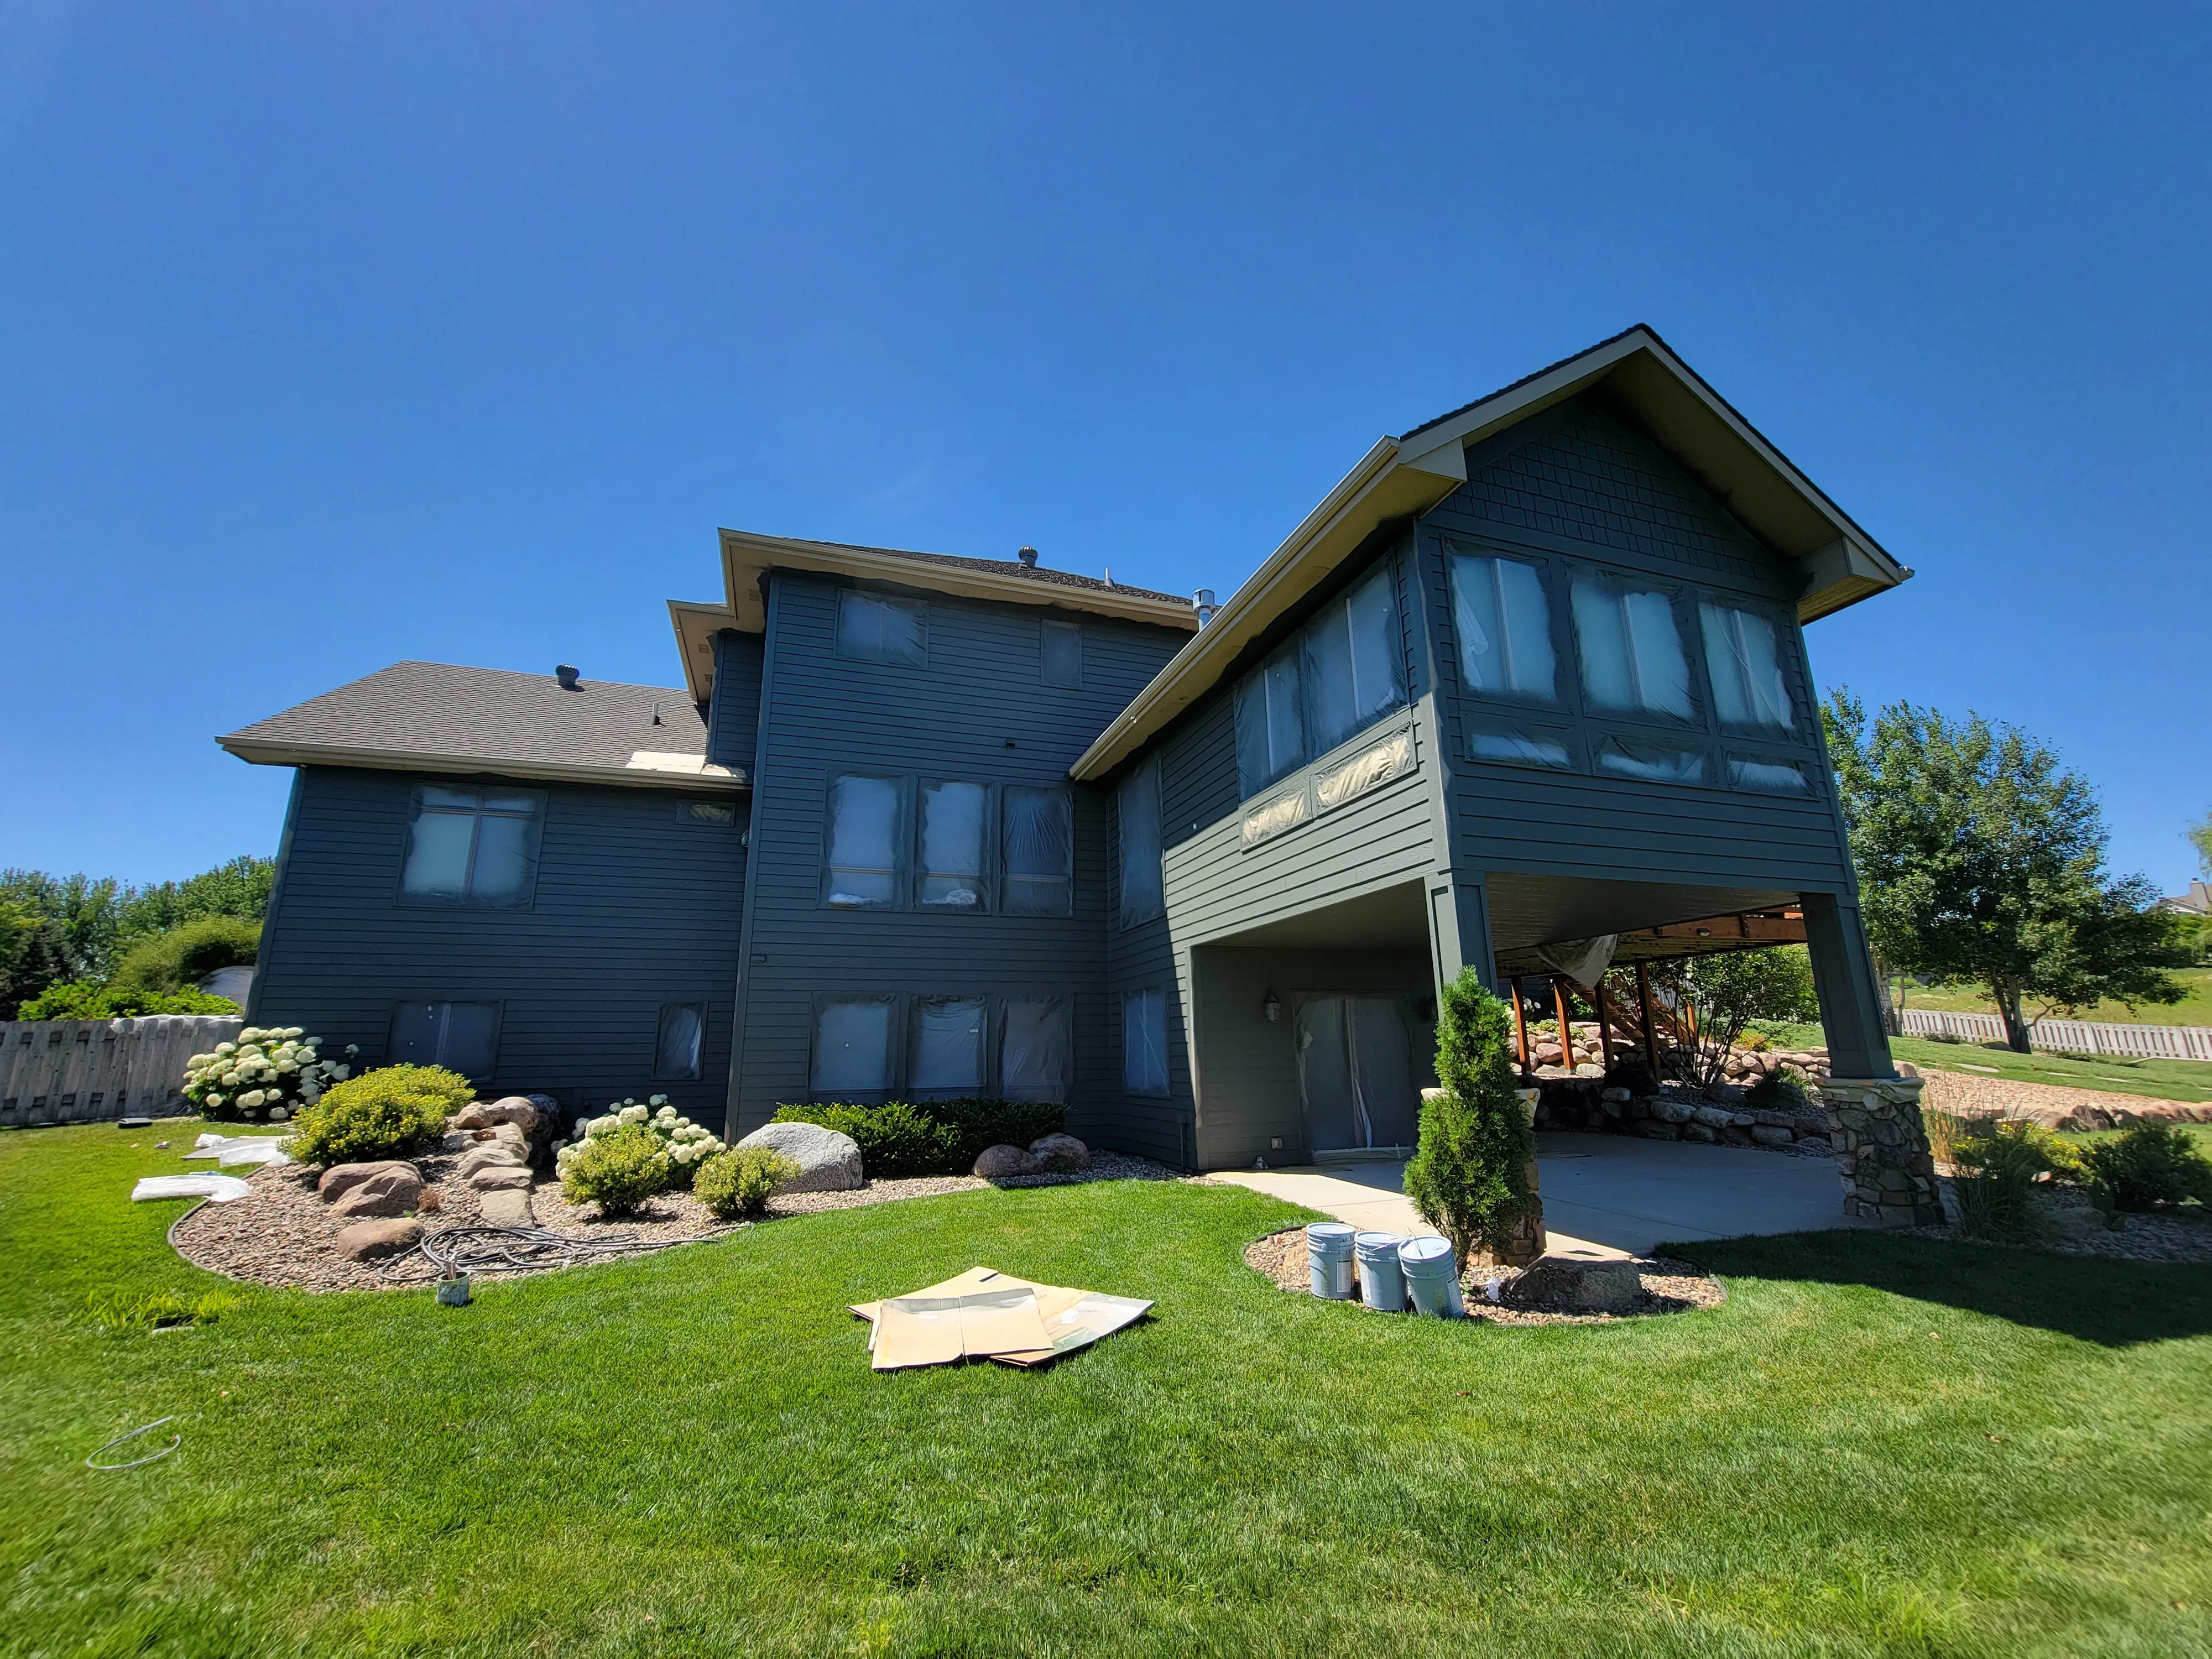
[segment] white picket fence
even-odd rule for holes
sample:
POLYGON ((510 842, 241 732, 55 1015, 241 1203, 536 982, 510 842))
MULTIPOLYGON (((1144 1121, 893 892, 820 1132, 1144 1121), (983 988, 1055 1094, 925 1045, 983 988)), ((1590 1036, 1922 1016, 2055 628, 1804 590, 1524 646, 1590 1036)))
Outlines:
POLYGON ((0 1127, 115 1120, 125 1115, 157 1115, 183 1109, 182 1084, 188 1059, 238 1035, 244 1022, 238 1017, 164 1015, 128 1018, 0 1023, 0 1127))
MULTIPOLYGON (((2045 1051, 2066 1050, 2137 1058, 2169 1058, 2212 1061, 2212 1028, 2107 1024, 2046 1018, 2033 1023, 2031 1037, 2032 1047, 2045 1051)), ((2002 1019, 1996 1014, 1951 1012, 1907 1008, 1903 1012, 1905 1035, 1924 1037, 1945 1033, 1978 1042, 2002 1042, 2006 1036, 2002 1019)))

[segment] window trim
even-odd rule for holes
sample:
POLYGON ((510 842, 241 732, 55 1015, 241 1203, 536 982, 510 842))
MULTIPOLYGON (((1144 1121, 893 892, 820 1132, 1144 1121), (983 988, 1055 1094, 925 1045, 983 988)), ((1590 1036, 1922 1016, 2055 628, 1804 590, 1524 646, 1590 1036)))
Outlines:
MULTIPOLYGON (((394 889, 394 903, 400 908, 439 910, 459 909, 526 911, 534 908, 536 890, 543 861, 543 839, 550 807, 550 792, 544 789, 458 779, 447 782, 419 778, 412 784, 409 815, 404 829, 394 889), (406 885, 408 865, 412 855, 415 829, 423 814, 425 791, 471 792, 481 799, 487 795, 527 797, 532 801, 525 838, 529 875, 521 893, 512 901, 483 898, 465 889, 473 885, 484 811, 481 805, 466 814, 471 822, 471 841, 463 893, 450 895, 410 891, 406 885)), ((431 808, 441 817, 465 816, 449 808, 431 808)), ((489 816, 512 820, 525 815, 498 811, 489 816)))
POLYGON ((898 1097, 904 1071, 903 1032, 907 998, 903 994, 860 991, 817 992, 810 1005, 807 1095, 811 1101, 849 1101, 854 1103, 878 1103, 898 1097), (825 1090, 816 1084, 821 1054, 822 1014, 830 1006, 870 1003, 883 1005, 888 1009, 885 1024, 885 1086, 880 1090, 825 1090))
POLYGON ((998 812, 995 843, 998 848, 998 914, 1006 917, 1040 920, 1066 919, 1074 914, 1076 816, 1073 788, 1065 784, 1004 784, 995 791, 998 812), (1013 874, 1006 856, 1006 799, 1018 791, 1056 798, 1063 804, 1068 831, 1066 873, 1064 878, 1013 874), (1039 884, 1065 879, 1066 891, 1066 908, 1053 910, 1015 909, 1009 902, 1012 882, 1039 884))
POLYGON ((921 775, 912 780, 908 903, 902 908, 933 915, 988 915, 996 912, 997 884, 994 876, 999 805, 997 786, 973 780, 921 775), (923 898, 922 885, 933 873, 925 863, 924 839, 927 827, 927 799, 929 790, 948 787, 973 787, 981 792, 982 801, 975 871, 940 872, 955 877, 973 873, 978 890, 978 902, 971 907, 923 898))

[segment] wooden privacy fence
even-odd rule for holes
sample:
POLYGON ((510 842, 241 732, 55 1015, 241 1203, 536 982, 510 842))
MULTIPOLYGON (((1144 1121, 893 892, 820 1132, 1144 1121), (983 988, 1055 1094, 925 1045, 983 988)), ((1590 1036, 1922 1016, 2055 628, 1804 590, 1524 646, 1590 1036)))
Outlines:
MULTIPOLYGON (((2091 1023, 2045 1018, 2033 1023, 2031 1045, 2040 1050, 2068 1050, 2137 1058, 2169 1058, 2212 1061, 2212 1028, 2091 1023)), ((2006 1036, 2002 1019, 1996 1014, 1948 1012, 1905 1008, 1903 1018, 1905 1036, 1923 1036, 1947 1034, 1977 1042, 2003 1042, 2006 1036)))
POLYGON ((183 1108, 184 1073, 189 1058, 237 1036, 245 1022, 238 1017, 161 1015, 130 1018, 0 1023, 0 1127, 113 1120, 127 1115, 155 1115, 183 1108))

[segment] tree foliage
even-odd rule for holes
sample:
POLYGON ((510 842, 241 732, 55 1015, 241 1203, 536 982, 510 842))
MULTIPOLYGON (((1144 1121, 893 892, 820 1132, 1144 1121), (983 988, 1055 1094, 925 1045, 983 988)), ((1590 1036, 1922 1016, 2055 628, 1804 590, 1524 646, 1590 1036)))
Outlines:
POLYGON ((35 923, 36 939, 10 944, 22 924, 0 924, 0 1018, 9 1017, 15 1006, 62 981, 106 982, 132 945, 198 919, 223 916, 258 923, 265 915, 275 878, 275 860, 246 855, 180 882, 165 882, 140 888, 77 872, 65 877, 19 867, 0 871, 0 907, 10 907, 35 923))
POLYGON ((1753 1020, 1800 1022, 1817 1019, 1819 1012, 1808 955, 1803 946, 1788 945, 1713 952, 1653 963, 1649 970, 1656 990, 1688 1016, 1692 1032, 1680 1052, 1686 1079, 1705 1089, 1720 1080, 1730 1054, 1753 1020))
POLYGON ((1475 1249, 1500 1249, 1507 1244, 1530 1199, 1527 1170, 1534 1152, 1534 1135, 1516 1091, 1516 1073, 1511 1055, 1510 1017, 1505 1004, 1487 991, 1471 966, 1444 990, 1438 1007, 1437 1066, 1442 1091, 1424 1100, 1420 1111, 1419 1147, 1405 1170, 1403 1189, 1422 1218, 1449 1240, 1462 1267, 1475 1249))
POLYGON ((2191 825, 2185 832, 2189 837, 2189 844, 2197 849, 2197 873, 2208 881, 2212 881, 2212 811, 2208 813, 2191 825))
POLYGON ((193 988, 210 974, 224 967, 254 965, 263 924, 227 916, 206 916, 179 924, 162 933, 140 939, 122 955, 111 978, 112 986, 173 993, 193 988))
POLYGON ((2164 969, 2186 963, 2171 917, 2154 908, 2158 892, 2142 876, 2116 878, 2106 869, 2106 834, 2094 791, 2080 775, 2063 769, 2055 752, 2023 732, 1972 714, 1961 723, 1904 702, 1881 709, 1869 726, 1863 704, 1839 688, 1821 709, 1861 886, 1870 944, 1888 969, 1984 985, 2003 1017, 2011 1048, 2027 1053, 2031 1024, 2023 1009, 2033 1001, 2042 1013, 2069 1012, 2107 999, 2129 1004, 2178 1002, 2185 989, 2164 969))

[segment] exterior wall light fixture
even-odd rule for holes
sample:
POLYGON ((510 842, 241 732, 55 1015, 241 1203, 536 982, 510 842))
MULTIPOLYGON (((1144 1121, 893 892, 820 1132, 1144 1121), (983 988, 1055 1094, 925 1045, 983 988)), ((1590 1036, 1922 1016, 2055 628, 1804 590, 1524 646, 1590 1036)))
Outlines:
POLYGON ((1262 1012, 1269 1024, 1279 1023, 1282 1013, 1282 1005, 1278 996, 1272 990, 1267 994, 1262 1006, 1262 1012))

